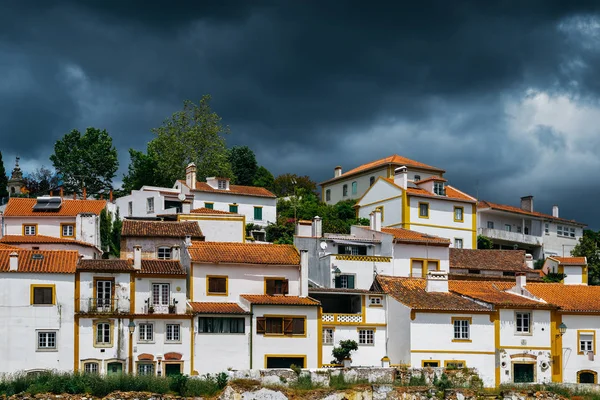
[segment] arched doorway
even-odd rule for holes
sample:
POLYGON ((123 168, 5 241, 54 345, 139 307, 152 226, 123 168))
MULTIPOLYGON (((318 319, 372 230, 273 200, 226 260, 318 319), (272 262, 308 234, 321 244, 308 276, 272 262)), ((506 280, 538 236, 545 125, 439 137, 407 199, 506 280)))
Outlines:
POLYGON ((595 371, 589 370, 581 370, 583 371, 578 371, 577 376, 577 382, 579 383, 596 384, 597 382, 597 374, 595 371))

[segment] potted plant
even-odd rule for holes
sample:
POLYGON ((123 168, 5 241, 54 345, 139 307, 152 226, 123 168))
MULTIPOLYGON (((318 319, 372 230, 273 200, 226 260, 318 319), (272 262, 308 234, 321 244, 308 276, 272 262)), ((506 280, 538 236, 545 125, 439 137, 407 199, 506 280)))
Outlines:
POLYGON ((153 314, 155 310, 154 309, 153 305, 150 301, 150 299, 148 299, 144 302, 148 305, 147 308, 149 314, 153 314))
POLYGON ((176 312, 176 306, 178 303, 174 298, 173 301, 171 305, 169 305, 168 309, 170 314, 175 314, 176 312))

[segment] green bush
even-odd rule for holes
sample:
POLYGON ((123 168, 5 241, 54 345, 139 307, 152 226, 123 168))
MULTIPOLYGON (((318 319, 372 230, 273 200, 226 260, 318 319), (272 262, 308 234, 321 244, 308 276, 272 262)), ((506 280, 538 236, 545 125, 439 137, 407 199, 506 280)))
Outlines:
POLYGON ((419 376, 412 375, 409 380, 408 385, 409 386, 427 386, 427 383, 424 375, 423 374, 419 376))
POLYGON ((351 352, 358 350, 358 345, 356 341, 352 340, 343 340, 339 342, 339 347, 333 347, 332 351, 332 355, 334 359, 332 363, 342 364, 344 359, 350 358, 351 352))
POLYGON ((438 390, 443 391, 452 387, 452 383, 449 379, 447 375, 443 373, 440 378, 435 377, 433 383, 434 385, 438 390))
POLYGON ((330 375, 330 379, 329 386, 331 389, 338 390, 345 390, 351 387, 351 384, 346 381, 343 372, 341 372, 337 375, 330 375))

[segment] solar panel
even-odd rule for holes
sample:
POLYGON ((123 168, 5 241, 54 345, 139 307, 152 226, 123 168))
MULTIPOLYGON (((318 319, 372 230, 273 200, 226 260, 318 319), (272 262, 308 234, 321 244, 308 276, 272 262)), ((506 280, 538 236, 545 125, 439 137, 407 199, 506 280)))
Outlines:
POLYGON ((32 257, 33 260, 43 260, 44 258, 43 254, 33 254, 32 257))
POLYGON ((60 209, 62 204, 62 199, 59 197, 38 197, 36 203, 33 208, 33 211, 56 211, 60 209))

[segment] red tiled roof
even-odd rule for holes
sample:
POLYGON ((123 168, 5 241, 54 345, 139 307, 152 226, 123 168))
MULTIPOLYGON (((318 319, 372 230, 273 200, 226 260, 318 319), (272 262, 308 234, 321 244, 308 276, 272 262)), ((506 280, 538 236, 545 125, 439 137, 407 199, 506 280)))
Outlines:
POLYGON ((560 311, 565 312, 581 312, 600 313, 600 286, 572 285, 568 285, 557 283, 532 283, 526 285, 527 290, 534 295, 542 298, 549 303, 555 304, 560 307, 560 311))
POLYGON ((450 268, 481 270, 508 271, 513 272, 530 272, 533 270, 527 267, 525 260, 525 250, 491 250, 469 249, 462 249, 450 248, 450 268))
POLYGON ((586 257, 560 257, 552 256, 551 258, 557 260, 560 264, 565 265, 581 266, 587 264, 586 259, 586 257))
POLYGON ((39 273, 75 273, 78 260, 79 260, 79 253, 74 250, 37 250, 15 249, 2 249, 0 252, 0 272, 10 272, 10 254, 14 252, 18 253, 18 271, 14 272, 39 273))
POLYGON ((121 259, 81 259, 77 266, 77 271, 94 271, 103 272, 101 271, 110 272, 131 272, 133 268, 129 260, 121 259))
POLYGON ((236 303, 216 302, 190 302, 193 313, 202 314, 249 314, 249 312, 245 310, 236 303))
POLYGON ((18 246, 14 246, 8 245, 4 243, 1 243, 0 241, 0 250, 5 249, 19 249, 19 247, 18 246))
POLYGON ((355 294, 364 294, 379 295, 384 293, 379 291, 363 289, 359 289, 337 288, 318 288, 314 287, 309 289, 309 293, 313 293, 317 294, 321 293, 326 294, 330 293, 355 294))
POLYGON ((298 224, 303 225, 312 225, 312 221, 310 220, 300 220, 299 219, 298 224))
POLYGON ((449 185, 445 186, 446 195, 442 196, 432 193, 422 188, 417 188, 409 187, 407 190, 407 194, 410 195, 422 197, 427 197, 434 198, 442 200, 446 199, 453 200, 457 200, 466 202, 475 203, 475 199, 471 197, 449 185))
POLYGON ((524 215, 526 215, 543 219, 573 224, 581 226, 587 226, 586 224, 578 222, 574 220, 569 220, 561 218, 553 217, 552 215, 546 214, 539 212, 532 212, 524 210, 518 207, 494 203, 487 201, 478 201, 477 207, 480 209, 490 208, 496 210, 509 212, 524 215))
MULTIPOLYGON (((538 301, 505 291, 515 286, 516 282, 503 282, 475 281, 459 280, 449 282, 449 290, 460 295, 495 305, 502 308, 506 307, 515 308, 555 308, 557 307, 544 301, 538 301)), ((526 286, 527 290, 530 287, 526 286)))
POLYGON ((450 246, 450 240, 443 238, 422 233, 414 231, 401 228, 382 228, 381 230, 382 232, 394 235, 394 241, 402 243, 421 243, 439 246, 450 246))
POLYGON ((377 275, 375 283, 375 287, 379 287, 386 293, 399 302, 415 310, 445 310, 471 312, 489 312, 491 310, 470 300, 449 292, 428 292, 425 290, 426 286, 426 280, 421 278, 391 277, 392 276, 377 275))
POLYGON ((133 268, 133 263, 131 259, 127 260, 123 259, 82 259, 77 266, 77 271, 118 272, 124 272, 129 273, 134 272, 138 274, 186 275, 186 272, 178 260, 164 260, 142 259, 141 264, 141 269, 138 271, 133 268))
POLYGON ((73 217, 83 213, 89 213, 97 215, 106 207, 107 202, 104 200, 85 200, 63 199, 61 207, 56 211, 33 211, 33 208, 37 202, 37 198, 10 198, 5 210, 4 214, 6 217, 25 216, 38 216, 42 217, 51 216, 60 216, 73 217))
POLYGON ((447 182, 447 180, 446 179, 439 176, 433 176, 420 180, 413 182, 417 185, 431 181, 438 181, 447 182))
POLYGON ((19 244, 73 244, 82 246, 91 247, 95 248, 96 246, 86 242, 74 240, 75 239, 60 238, 42 235, 6 235, 0 239, 0 243, 19 244))
POLYGON ((278 305, 301 306, 316 306, 320 305, 320 302, 309 297, 287 296, 255 295, 249 294, 244 294, 240 296, 250 303, 254 305, 278 305))
POLYGON ((347 178, 352 175, 373 169, 388 165, 413 167, 442 173, 442 175, 445 171, 441 169, 413 160, 400 156, 396 154, 388 157, 370 162, 359 166, 344 173, 340 177, 336 177, 320 183, 320 185, 341 179, 347 178))
POLYGON ((214 263, 255 264, 282 265, 300 265, 300 255, 294 246, 290 245, 265 244, 245 243, 218 242, 193 242, 191 247, 187 248, 193 262, 214 263))
POLYGON ((236 213, 225 211, 211 209, 203 207, 201 208, 197 208, 190 211, 190 213, 197 214, 213 214, 211 215, 220 214, 227 214, 231 215, 232 214, 236 214, 236 213))
MULTIPOLYGON (((212 188, 208 183, 204 182, 196 182, 196 187, 189 189, 197 191, 215 193, 229 194, 260 197, 275 198, 277 197, 268 190, 264 188, 260 187, 249 186, 235 185, 229 185, 229 190, 217 189, 212 188)), ((184 180, 180 180, 181 184, 188 186, 184 180)))
POLYGON ((184 238, 187 236, 200 239, 204 237, 197 222, 151 221, 130 220, 126 219, 123 222, 121 237, 171 237, 184 238))
POLYGON ((144 274, 154 274, 177 275, 186 275, 186 272, 179 261, 175 260, 164 260, 142 259, 141 264, 141 270, 137 273, 144 274))

